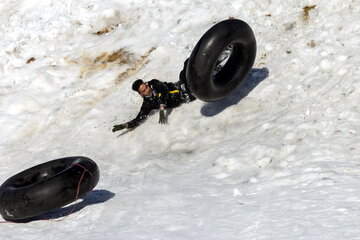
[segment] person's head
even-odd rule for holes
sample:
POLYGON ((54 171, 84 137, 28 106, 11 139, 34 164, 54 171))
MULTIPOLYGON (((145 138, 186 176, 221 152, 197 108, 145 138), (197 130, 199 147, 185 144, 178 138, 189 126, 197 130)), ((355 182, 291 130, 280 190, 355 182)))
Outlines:
POLYGON ((142 79, 138 79, 133 83, 132 88, 133 90, 138 92, 142 97, 147 96, 149 96, 151 93, 152 92, 150 87, 149 87, 147 83, 145 83, 142 79))

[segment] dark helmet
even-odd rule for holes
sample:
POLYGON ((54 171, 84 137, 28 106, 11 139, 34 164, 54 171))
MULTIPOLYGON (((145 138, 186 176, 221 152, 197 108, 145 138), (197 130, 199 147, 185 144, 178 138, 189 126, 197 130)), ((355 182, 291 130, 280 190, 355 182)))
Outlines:
POLYGON ((144 81, 142 79, 138 79, 134 81, 132 85, 132 90, 137 91, 138 91, 139 88, 142 83, 143 85, 144 81))

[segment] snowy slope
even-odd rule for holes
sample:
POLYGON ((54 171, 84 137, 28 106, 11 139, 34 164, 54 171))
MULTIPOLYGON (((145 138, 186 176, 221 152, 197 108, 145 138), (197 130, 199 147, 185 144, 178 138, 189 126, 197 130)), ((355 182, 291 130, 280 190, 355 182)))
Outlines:
POLYGON ((360 239, 360 188, 358 182, 360 178, 359 113, 360 59, 358 55, 360 27, 358 23, 360 7, 359 0, 333 1, 229 1, 192 1, 188 0, 168 1, 122 0, 102 1, 98 0, 80 1, 25 1, 13 0, 0 2, 0 90, 0 144, 1 182, 23 169, 53 159, 67 156, 82 155, 92 158, 100 167, 101 176, 98 186, 78 204, 76 211, 70 214, 70 207, 44 215, 49 221, 34 221, 24 224, 4 223, 0 225, 0 239, 169 239, 360 239), (257 39, 258 52, 254 68, 243 86, 222 101, 211 103, 196 101, 173 110, 167 126, 159 125, 157 113, 134 131, 111 133, 112 126, 132 119, 137 113, 141 103, 139 96, 131 90, 131 84, 136 78, 176 81, 183 64, 202 34, 214 24, 230 17, 242 19, 252 27, 257 39))

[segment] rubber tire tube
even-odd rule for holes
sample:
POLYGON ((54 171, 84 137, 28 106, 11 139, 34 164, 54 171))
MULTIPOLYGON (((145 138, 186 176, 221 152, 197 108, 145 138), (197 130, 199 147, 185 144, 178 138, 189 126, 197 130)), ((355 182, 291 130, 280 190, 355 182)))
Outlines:
POLYGON ((205 101, 216 101, 225 97, 239 86, 245 80, 253 65, 256 55, 256 40, 253 32, 250 26, 243 21, 236 19, 230 19, 218 23, 209 29, 200 39, 193 50, 190 56, 186 71, 186 79, 191 92, 199 99, 205 101), (224 51, 228 46, 233 46, 232 52, 223 68, 214 76, 214 69, 219 58, 224 51))
POLYGON ((33 167, 23 171, 13 176, 4 182, 0 187, 0 213, 5 220, 12 221, 22 220, 37 216, 66 205, 74 201, 88 193, 95 187, 99 180, 99 169, 95 162, 88 158, 84 157, 68 157, 50 161, 33 167), (78 187, 81 179, 81 184, 79 188, 79 193, 77 193, 78 187))

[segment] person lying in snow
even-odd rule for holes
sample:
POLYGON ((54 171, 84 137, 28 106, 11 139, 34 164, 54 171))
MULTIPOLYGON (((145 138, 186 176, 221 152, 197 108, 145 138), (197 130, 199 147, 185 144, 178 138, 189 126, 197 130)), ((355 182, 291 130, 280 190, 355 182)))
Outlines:
POLYGON ((184 67, 179 76, 180 80, 174 83, 170 82, 162 82, 156 79, 152 79, 151 81, 145 82, 141 79, 137 79, 137 80, 133 82, 132 87, 133 90, 138 92, 143 98, 143 103, 139 112, 135 119, 125 123, 114 126, 112 130, 114 132, 127 128, 134 128, 140 125, 144 121, 146 120, 152 110, 159 109, 159 123, 163 124, 167 123, 167 118, 165 114, 165 108, 172 108, 180 106, 183 103, 187 103, 195 100, 196 99, 191 93, 188 88, 185 76, 185 71, 187 63, 187 59, 184 64, 184 67))

